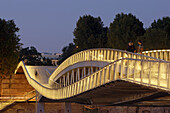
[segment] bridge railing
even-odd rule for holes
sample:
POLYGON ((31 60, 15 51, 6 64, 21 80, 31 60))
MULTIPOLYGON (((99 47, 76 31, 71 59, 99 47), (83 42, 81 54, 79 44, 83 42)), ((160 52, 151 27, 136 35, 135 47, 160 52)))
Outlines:
POLYGON ((170 50, 152 50, 148 51, 141 52, 143 53, 141 54, 145 55, 156 58, 165 60, 166 61, 170 61, 170 50))
POLYGON ((162 88, 169 89, 170 84, 169 83, 170 77, 169 79, 170 71, 170 62, 158 61, 139 60, 133 60, 135 59, 128 60, 126 61, 125 59, 121 61, 121 73, 120 78, 123 79, 132 80, 134 82, 139 82, 137 83, 148 85, 162 88))
POLYGON ((73 55, 67 59, 60 65, 58 67, 53 73, 50 77, 49 79, 49 83, 52 84, 54 84, 55 83, 54 78, 62 71, 67 67, 79 62, 88 61, 98 61, 111 62, 115 61, 119 59, 126 58, 138 59, 155 60, 159 60, 157 59, 152 57, 139 54, 125 51, 121 50, 113 49, 108 49, 100 48, 102 49, 98 48, 100 49, 92 49, 80 52, 73 55))
POLYGON ((28 81, 39 93, 48 98, 53 99, 64 99, 69 98, 93 89, 114 81, 119 80, 123 80, 134 83, 141 84, 152 87, 161 88, 165 90, 169 90, 170 88, 170 76, 169 78, 170 72, 170 63, 165 61, 137 59, 122 58, 115 61, 104 67, 98 71, 76 82, 65 87, 59 88, 52 88, 46 87, 32 78, 31 77, 28 72, 28 71, 22 61, 20 66, 22 66, 25 74, 28 81))
POLYGON ((86 91, 91 90, 107 83, 117 80, 123 80, 139 84, 142 84, 148 86, 162 89, 167 90, 170 88, 170 76, 169 78, 170 72, 170 64, 169 62, 157 61, 145 60, 135 59, 137 60, 131 59, 121 59, 107 66, 85 78, 70 85, 66 87, 59 89, 60 91, 61 89, 60 96, 60 97, 65 98, 80 94, 86 91))

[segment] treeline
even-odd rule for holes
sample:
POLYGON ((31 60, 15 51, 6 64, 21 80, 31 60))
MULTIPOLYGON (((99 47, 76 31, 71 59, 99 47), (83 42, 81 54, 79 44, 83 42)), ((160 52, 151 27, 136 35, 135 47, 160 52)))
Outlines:
POLYGON ((52 65, 52 63, 50 59, 42 58, 41 54, 37 51, 35 47, 32 47, 22 48, 23 43, 20 43, 20 39, 18 34, 17 36, 17 31, 18 33, 19 29, 16 25, 13 20, 9 20, 1 19, 0 17, 0 80, 8 76, 12 75, 17 66, 19 61, 23 60, 27 65, 52 65))
POLYGON ((21 45, 19 35, 15 34, 19 31, 19 29, 16 25, 13 20, 9 20, 7 21, 4 19, 0 19, 0 79, 3 78, 5 78, 6 75, 9 75, 14 72, 15 69, 18 63, 19 53, 21 45))
POLYGON ((39 53, 35 47, 31 46, 32 47, 21 48, 21 49, 19 53, 19 61, 25 61, 23 62, 27 65, 38 66, 53 66, 52 61, 52 60, 48 58, 42 57, 41 53, 39 53))
MULTIPOLYGON (((152 24, 147 28, 143 28, 143 23, 135 16, 130 13, 128 14, 121 13, 116 15, 112 23, 111 22, 109 27, 105 27, 100 17, 94 17, 90 15, 85 15, 79 18, 77 22, 76 27, 73 32, 74 37, 73 42, 75 43, 71 43, 67 46, 62 49, 63 53, 59 60, 58 64, 62 63, 64 60, 73 54, 80 51, 93 48, 108 48, 123 49, 123 50, 127 49, 127 45, 130 41, 137 45, 137 41, 138 39, 142 40, 144 46, 144 50, 159 49, 163 49, 170 48, 170 17, 164 17, 158 20, 154 20, 152 24)), ((20 43, 20 39, 18 33, 19 29, 16 25, 13 20, 0 19, 0 78, 4 78, 5 75, 9 75, 13 73, 18 63, 18 59, 26 61, 27 64, 34 65, 51 65, 51 61, 47 59, 43 59, 44 62, 41 61, 41 57, 39 52, 37 52, 36 48, 32 47, 22 48, 22 43, 20 43)))
POLYGON ((104 25, 100 17, 94 17, 90 15, 85 15, 79 18, 73 33, 75 38, 73 40, 74 43, 71 43, 67 46, 62 49, 63 54, 60 59, 59 64, 61 63, 67 58, 73 54, 80 51, 93 48, 109 48, 120 49, 124 50, 127 49, 128 42, 134 42, 135 45, 137 45, 137 40, 141 40, 142 41, 144 46, 144 50, 161 49, 163 49, 170 48, 170 17, 163 17, 162 19, 154 20, 154 21, 148 28, 144 28, 142 22, 135 16, 130 13, 128 14, 120 13, 122 14, 117 14, 114 19, 113 22, 111 22, 109 27, 104 27, 104 25))

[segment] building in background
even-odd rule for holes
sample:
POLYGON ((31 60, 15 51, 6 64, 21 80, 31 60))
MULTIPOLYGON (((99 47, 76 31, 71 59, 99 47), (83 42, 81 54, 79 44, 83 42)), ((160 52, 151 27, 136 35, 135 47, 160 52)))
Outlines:
POLYGON ((46 52, 42 52, 41 54, 42 58, 50 59, 51 60, 53 65, 57 66, 57 61, 58 63, 59 58, 61 55, 61 53, 52 53, 46 52))

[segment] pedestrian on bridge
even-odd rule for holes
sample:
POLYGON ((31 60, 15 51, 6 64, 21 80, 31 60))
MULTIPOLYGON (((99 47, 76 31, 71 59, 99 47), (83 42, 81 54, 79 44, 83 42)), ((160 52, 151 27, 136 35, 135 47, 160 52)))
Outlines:
POLYGON ((137 52, 141 54, 142 54, 143 50, 143 45, 141 40, 138 40, 138 51, 137 52))
POLYGON ((132 52, 136 52, 135 46, 134 46, 133 42, 129 42, 128 45, 127 51, 132 52))

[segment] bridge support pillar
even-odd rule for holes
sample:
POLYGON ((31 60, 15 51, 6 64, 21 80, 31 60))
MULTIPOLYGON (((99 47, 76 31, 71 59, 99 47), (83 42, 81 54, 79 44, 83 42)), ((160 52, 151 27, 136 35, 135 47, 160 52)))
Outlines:
POLYGON ((65 113, 72 113, 71 103, 65 103, 65 113))
POLYGON ((39 99, 38 100, 39 94, 36 90, 36 98, 35 109, 35 113, 45 113, 44 107, 44 103, 38 101, 39 99))
POLYGON ((44 103, 39 102, 41 103, 39 103, 38 101, 37 106, 37 112, 35 113, 45 113, 44 107, 44 103))

